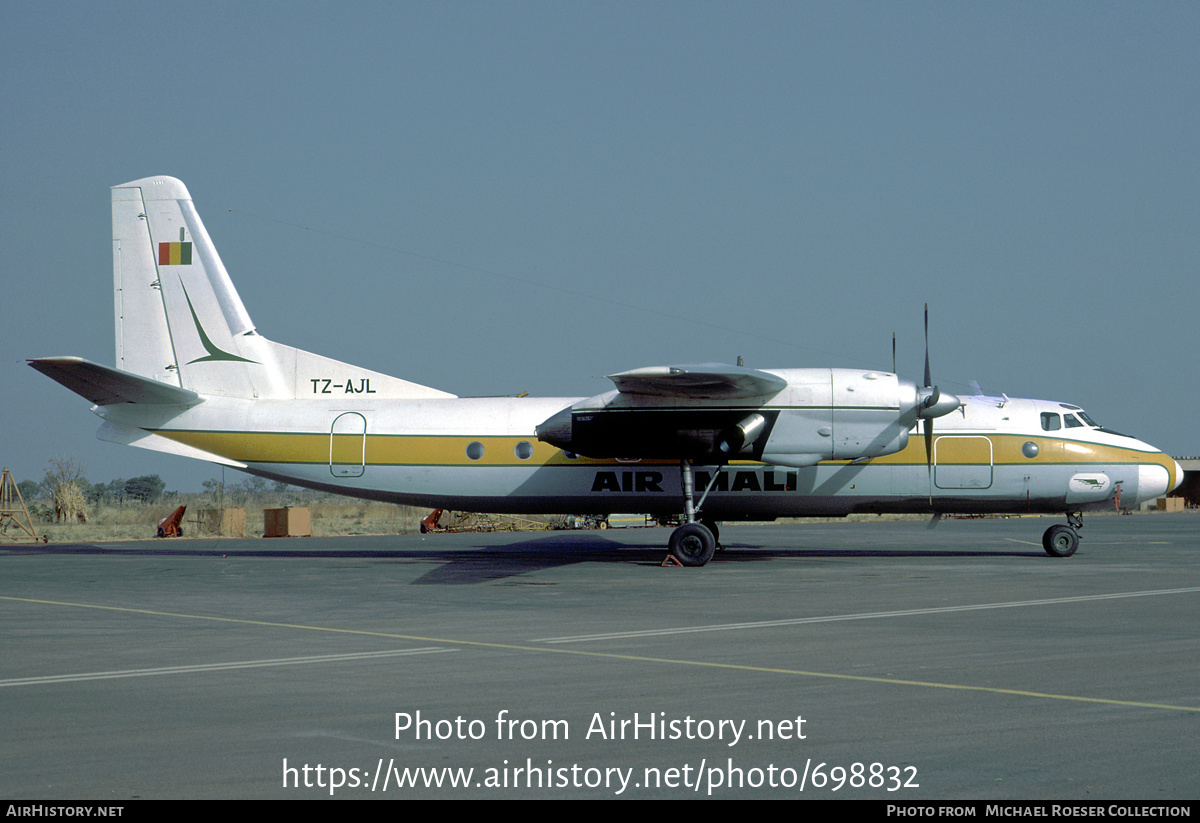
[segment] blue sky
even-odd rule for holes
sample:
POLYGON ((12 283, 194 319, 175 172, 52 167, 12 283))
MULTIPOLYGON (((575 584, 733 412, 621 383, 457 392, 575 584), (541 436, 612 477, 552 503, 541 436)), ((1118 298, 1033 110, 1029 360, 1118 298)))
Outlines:
POLYGON ((98 442, 87 403, 28 368, 25 357, 71 354, 113 363, 109 186, 163 173, 185 181, 260 333, 278 341, 464 395, 516 393, 587 396, 612 388, 602 375, 646 365, 745 359, 749 366, 891 368, 891 332, 897 332, 901 376, 922 378, 922 304, 930 302, 934 382, 963 393, 974 379, 989 393, 1077 402, 1099 422, 1178 454, 1199 454, 1200 76, 1200 5, 1193 3, 598 3, 10 2, 0 5, 0 63, 3 86, 0 198, 4 300, 0 460, 21 479, 39 479, 50 456, 75 456, 94 482, 157 472, 172 489, 196 490, 218 467, 98 442))

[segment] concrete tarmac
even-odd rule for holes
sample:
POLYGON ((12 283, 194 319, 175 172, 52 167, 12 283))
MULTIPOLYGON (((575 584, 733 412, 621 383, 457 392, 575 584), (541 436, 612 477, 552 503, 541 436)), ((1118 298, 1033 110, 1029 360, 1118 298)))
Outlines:
POLYGON ((1181 800, 1200 798, 1200 515, 1086 516, 1079 553, 1066 560, 1044 555, 1039 540, 1053 518, 880 522, 723 526, 724 550, 704 569, 662 568, 666 529, 269 540, 178 540, 96 545, 0 545, 0 797, 121 801, 137 798, 758 798, 1181 800))

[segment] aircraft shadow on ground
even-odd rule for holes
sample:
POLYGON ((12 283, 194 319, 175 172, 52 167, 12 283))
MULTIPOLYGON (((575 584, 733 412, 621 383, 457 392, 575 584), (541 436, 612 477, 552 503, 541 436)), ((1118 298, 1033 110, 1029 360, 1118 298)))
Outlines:
MULTIPOLYGON (((410 582, 415 585, 469 585, 509 579, 531 585, 539 583, 526 577, 536 572, 583 563, 632 563, 645 566, 661 566, 668 553, 659 540, 614 539, 576 534, 565 537, 542 537, 492 546, 481 541, 467 548, 431 548, 399 549, 355 547, 342 549, 242 548, 247 541, 228 542, 196 540, 192 546, 157 543, 149 547, 109 546, 95 544, 19 545, 0 547, 0 555, 32 555, 154 557, 293 558, 361 559, 390 562, 431 562, 439 565, 410 582)), ((748 543, 727 543, 711 562, 717 567, 731 563, 761 562, 776 559, 917 558, 968 558, 1029 557, 1053 559, 1036 549, 992 550, 949 550, 910 548, 770 548, 748 543)))

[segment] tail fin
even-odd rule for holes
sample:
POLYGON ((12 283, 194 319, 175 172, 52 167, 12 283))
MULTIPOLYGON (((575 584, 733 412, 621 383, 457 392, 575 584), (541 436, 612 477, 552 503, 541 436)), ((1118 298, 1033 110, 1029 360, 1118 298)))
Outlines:
POLYGON ((446 393, 277 344, 259 336, 182 182, 170 177, 150 177, 112 188, 115 339, 117 368, 204 395, 285 399, 310 397, 332 384, 347 387, 347 394, 368 389, 382 398, 449 397, 446 393))
POLYGON ((253 325, 195 210, 185 185, 172 178, 155 176, 112 188, 116 364, 119 369, 201 392, 252 396, 254 386, 243 365, 254 361, 242 353, 237 337, 253 332, 253 325), (218 363, 231 366, 219 370, 199 364, 218 363), (184 366, 198 366, 189 369, 185 383, 184 366))

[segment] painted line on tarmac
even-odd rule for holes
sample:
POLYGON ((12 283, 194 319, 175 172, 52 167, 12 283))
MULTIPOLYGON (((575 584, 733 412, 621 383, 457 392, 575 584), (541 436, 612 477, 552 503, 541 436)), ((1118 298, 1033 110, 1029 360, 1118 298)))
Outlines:
MULTIPOLYGON (((1134 544, 1149 545, 1173 545, 1172 541, 1166 541, 1110 540, 1100 540, 1090 539, 1086 542, 1089 547, 1104 546, 1121 546, 1134 544)), ((1007 537, 1003 539, 1010 542, 1042 548, 1042 543, 1027 541, 1007 537)))
POLYGON ((69 674, 0 680, 0 688, 7 687, 149 676, 281 666, 300 665, 402 656, 407 655, 455 652, 460 650, 430 647, 425 648, 273 659, 190 665, 112 671, 69 674))
POLYGON ((210 622, 280 628, 335 634, 396 639, 453 646, 504 651, 518 651, 539 654, 558 654, 626 662, 641 663, 817 678, 887 685, 909 686, 1107 705, 1200 713, 1200 707, 1037 692, 1032 691, 837 673, 684 659, 677 659, 592 651, 570 648, 427 637, 375 631, 295 624, 92 604, 0 596, 0 600, 45 605, 210 622))
POLYGON ((882 619, 922 615, 1025 607, 1115 599, 1200 592, 1200 587, 1177 589, 1116 593, 997 603, 849 614, 737 623, 706 625, 548 638, 540 638, 529 641, 556 644, 695 633, 741 630, 856 620, 882 619))

